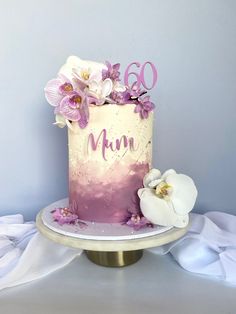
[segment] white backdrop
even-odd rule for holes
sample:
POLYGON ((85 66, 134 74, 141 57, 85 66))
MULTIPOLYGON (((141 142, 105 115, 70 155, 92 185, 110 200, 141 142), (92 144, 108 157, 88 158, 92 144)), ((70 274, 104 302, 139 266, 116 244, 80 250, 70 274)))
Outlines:
POLYGON ((212 210, 218 210, 236 213, 235 196, 236 166, 235 162, 236 148, 236 1, 224 0, 157 0, 141 1, 121 0, 117 1, 101 0, 20 0, 0 0, 0 98, 1 112, 0 135, 1 146, 0 181, 0 214, 21 212, 31 219, 44 206, 67 195, 67 147, 66 130, 60 130, 52 125, 54 118, 53 109, 45 102, 43 88, 47 81, 53 77, 68 56, 74 54, 86 59, 101 61, 122 62, 123 68, 130 62, 151 60, 157 65, 159 73, 158 85, 151 93, 156 104, 154 138, 154 165, 162 170, 172 167, 193 177, 199 189, 199 197, 194 211, 202 212, 212 210))

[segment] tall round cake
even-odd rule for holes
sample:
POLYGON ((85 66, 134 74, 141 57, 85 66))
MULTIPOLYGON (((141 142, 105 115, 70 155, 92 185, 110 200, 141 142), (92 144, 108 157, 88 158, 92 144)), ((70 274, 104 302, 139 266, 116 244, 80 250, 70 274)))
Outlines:
POLYGON ((148 119, 140 119, 140 116, 134 113, 135 104, 128 104, 120 105, 109 104, 101 106, 91 106, 88 126, 82 130, 77 123, 73 123, 73 128, 68 130, 69 150, 69 204, 82 220, 113 223, 116 222, 124 222, 127 218, 129 212, 139 209, 139 201, 137 193, 138 189, 142 186, 143 177, 149 170, 151 165, 152 151, 152 133, 153 113, 149 114, 148 119))
POLYGON ((150 169, 152 158, 152 133, 154 105, 147 94, 147 90, 142 88, 146 86, 144 71, 147 64, 153 69, 153 87, 155 84, 157 76, 155 68, 151 62, 146 62, 141 68, 139 63, 135 62, 129 65, 125 71, 124 84, 121 83, 119 68, 121 64, 101 63, 83 60, 72 56, 60 70, 57 77, 49 81, 45 88, 45 94, 48 101, 55 109, 56 124, 60 127, 68 126, 69 179, 69 208, 60 209, 59 214, 62 220, 69 223, 77 219, 85 221, 107 223, 127 223, 133 216, 137 223, 145 225, 147 220, 142 219, 137 191, 143 187, 143 179, 150 169), (130 66, 136 66, 139 74, 130 71, 130 66), (130 75, 134 75, 135 81, 129 84, 130 75))
POLYGON ((103 226, 121 231, 120 227, 126 232, 128 227, 134 228, 132 232, 158 225, 170 227, 174 226, 181 228, 187 226, 189 219, 188 213, 193 209, 197 196, 197 189, 192 179, 184 174, 178 174, 174 169, 169 169, 162 174, 158 169, 151 169, 152 155, 152 133, 154 105, 146 93, 155 86, 157 79, 157 71, 154 65, 148 61, 142 65, 138 62, 133 62, 125 69, 124 84, 120 83, 120 64, 102 63, 82 60, 72 56, 60 70, 57 77, 49 81, 45 88, 45 94, 48 101, 55 109, 56 124, 60 127, 68 126, 69 185, 69 198, 67 207, 57 207, 49 213, 53 221, 61 226, 67 224, 64 229, 68 230, 68 224, 74 227, 76 232, 85 226, 92 232, 96 230, 104 231, 103 226), (148 85, 145 78, 145 72, 147 67, 152 71, 152 82, 148 85), (132 76, 133 82, 129 83, 132 76))

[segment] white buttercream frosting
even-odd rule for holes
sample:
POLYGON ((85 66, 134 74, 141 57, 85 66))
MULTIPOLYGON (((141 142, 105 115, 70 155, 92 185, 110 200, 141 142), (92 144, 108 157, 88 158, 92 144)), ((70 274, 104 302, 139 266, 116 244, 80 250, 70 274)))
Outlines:
MULTIPOLYGON (((149 118, 143 120, 133 112, 135 105, 131 104, 125 105, 114 105, 94 106, 90 107, 90 122, 85 129, 80 129, 77 123, 73 123, 73 130, 68 129, 69 139, 69 155, 71 176, 76 177, 80 171, 80 167, 87 167, 88 175, 100 177, 106 174, 105 179, 109 179, 109 173, 111 175, 116 169, 117 164, 124 165, 124 171, 127 164, 144 163, 151 165, 152 149, 152 135, 153 113, 150 113, 149 118), (128 147, 124 148, 122 141, 120 150, 113 151, 109 148, 105 150, 106 161, 102 153, 102 145, 103 133, 101 136, 96 150, 94 151, 91 146, 91 138, 89 142, 90 133, 94 135, 95 142, 101 133, 105 128, 108 141, 115 147, 116 140, 126 136, 128 140, 134 137, 134 151, 128 147), (96 173, 92 172, 96 169, 96 173)), ((117 174, 117 178, 122 176, 122 167, 121 172, 117 174)), ((81 177, 81 181, 88 179, 81 177)))

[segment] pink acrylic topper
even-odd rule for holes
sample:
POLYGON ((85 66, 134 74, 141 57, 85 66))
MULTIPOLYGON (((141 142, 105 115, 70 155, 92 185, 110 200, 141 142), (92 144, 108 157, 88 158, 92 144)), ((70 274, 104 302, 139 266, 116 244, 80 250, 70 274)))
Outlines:
POLYGON ((139 89, 141 84, 146 90, 151 90, 155 85, 157 81, 158 73, 157 75, 157 70, 154 64, 149 61, 147 61, 141 66, 142 65, 138 62, 133 62, 128 65, 125 71, 124 78, 124 82, 126 86, 129 86, 129 80, 130 76, 134 76, 136 80, 135 81, 135 82, 139 89), (152 85, 149 87, 146 82, 145 79, 145 70, 147 65, 148 65, 151 67, 152 73, 152 85), (134 65, 141 70, 139 72, 139 73, 132 71, 134 72, 130 72, 130 68, 134 65))

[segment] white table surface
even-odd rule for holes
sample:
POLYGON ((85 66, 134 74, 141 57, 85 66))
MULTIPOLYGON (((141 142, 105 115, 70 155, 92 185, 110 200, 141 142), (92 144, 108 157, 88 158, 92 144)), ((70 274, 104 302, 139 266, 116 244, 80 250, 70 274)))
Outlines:
POLYGON ((62 269, 40 280, 0 292, 0 314, 6 314, 75 314, 99 313, 106 314, 133 314, 171 313, 180 314, 236 314, 236 289, 217 280, 213 280, 186 272, 175 263, 170 256, 158 256, 145 250, 143 258, 138 263, 124 268, 107 268, 95 265, 88 260, 84 254, 62 269))
POLYGON ((0 313, 14 314, 88 314, 134 314, 160 314, 196 314, 236 314, 236 287, 232 287, 217 280, 213 280, 186 272, 178 266, 170 256, 158 256, 145 250, 143 258, 138 263, 124 268, 107 268, 91 263, 84 254, 77 258, 64 268, 36 281, 0 292, 0 313))

